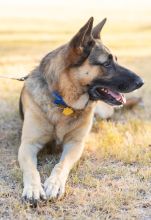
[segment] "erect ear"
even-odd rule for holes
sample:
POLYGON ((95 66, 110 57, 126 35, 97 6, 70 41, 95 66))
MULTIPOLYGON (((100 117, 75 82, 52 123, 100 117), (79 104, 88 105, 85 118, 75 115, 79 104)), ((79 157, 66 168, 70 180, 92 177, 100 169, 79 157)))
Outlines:
POLYGON ((106 22, 107 19, 105 17, 100 23, 93 28, 92 32, 92 36, 96 39, 100 39, 100 33, 103 27, 106 22))
POLYGON ((79 31, 72 39, 70 42, 70 47, 74 48, 74 49, 78 48, 76 49, 81 49, 87 47, 88 45, 89 47, 92 41, 93 41, 92 34, 93 21, 93 17, 91 17, 87 22, 79 31))
POLYGON ((95 43, 95 42, 92 36, 93 18, 92 16, 87 22, 79 31, 71 40, 69 43, 69 51, 68 58, 69 56, 68 62, 71 65, 80 65, 89 55, 95 43))

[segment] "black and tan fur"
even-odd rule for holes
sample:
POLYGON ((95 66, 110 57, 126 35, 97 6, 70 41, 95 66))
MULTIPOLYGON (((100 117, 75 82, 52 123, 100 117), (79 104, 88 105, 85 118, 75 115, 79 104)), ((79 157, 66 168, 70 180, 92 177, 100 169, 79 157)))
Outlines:
POLYGON ((115 89, 129 92, 141 86, 135 84, 141 84, 141 79, 130 71, 125 69, 118 65, 115 58, 100 40, 100 32, 105 22, 105 19, 93 29, 93 18, 90 18, 88 21, 72 39, 66 44, 51 52, 44 57, 37 68, 33 70, 26 81, 21 94, 22 112, 24 119, 22 133, 21 144, 18 157, 21 169, 23 172, 23 178, 24 184, 23 197, 29 200, 37 201, 41 198, 46 198, 51 199, 56 197, 60 198, 65 192, 65 184, 69 173, 74 164, 77 162, 83 152, 85 139, 91 128, 92 124, 94 110, 97 98, 95 95, 91 94, 93 89, 88 91, 102 81, 107 87, 107 83, 115 89), (37 167, 37 155, 46 143, 55 140, 57 145, 62 145, 63 151, 59 163, 55 165, 50 175, 44 184, 44 189, 42 186, 40 176, 37 167), (68 116, 63 115, 62 110, 59 106, 54 104, 52 94, 53 91, 58 91, 62 96, 64 100, 75 112, 68 116), (115 68, 108 70, 104 64, 110 59, 113 63, 115 68), (130 84, 125 85, 128 79, 130 84), (124 76, 121 75, 123 70, 124 76))

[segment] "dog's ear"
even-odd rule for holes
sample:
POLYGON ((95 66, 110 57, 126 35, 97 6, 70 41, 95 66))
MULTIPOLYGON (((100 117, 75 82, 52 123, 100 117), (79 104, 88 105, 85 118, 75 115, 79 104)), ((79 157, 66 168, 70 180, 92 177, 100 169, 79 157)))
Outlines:
POLYGON ((87 22, 79 31, 72 39, 70 42, 70 46, 76 49, 77 48, 81 48, 81 49, 87 46, 90 42, 91 41, 93 40, 92 35, 93 19, 93 17, 91 17, 87 22))
POLYGON ((93 28, 92 32, 92 36, 96 39, 100 39, 100 33, 103 27, 106 22, 107 19, 105 17, 100 23, 93 28))
POLYGON ((91 17, 87 22, 79 31, 71 40, 69 43, 68 58, 68 64, 71 65, 80 65, 89 55, 95 43, 95 42, 92 36, 93 21, 93 17, 91 17))

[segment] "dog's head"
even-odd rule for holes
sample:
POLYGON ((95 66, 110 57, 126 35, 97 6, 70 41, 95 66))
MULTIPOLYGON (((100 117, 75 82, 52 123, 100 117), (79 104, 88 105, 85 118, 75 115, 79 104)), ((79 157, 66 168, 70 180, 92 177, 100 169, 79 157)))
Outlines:
MULTIPOLYGON (((62 81, 61 86, 61 90, 67 90, 68 95, 73 96, 76 92, 77 94, 88 93, 91 100, 101 100, 111 105, 122 105, 125 101, 124 96, 120 93, 128 93, 133 91, 141 87, 143 83, 142 79, 130 70, 118 64, 116 56, 113 55, 107 47, 102 44, 100 37, 100 33, 106 21, 106 19, 100 22, 97 26, 93 28, 93 18, 90 18, 88 21, 71 40, 71 41, 60 49, 63 52, 59 53, 64 66, 62 69, 62 74, 59 75, 62 81), (68 87, 66 82, 71 84, 70 88, 68 87), (74 92, 71 92, 72 88, 74 88, 74 92)), ((73 98, 71 96, 70 100, 73 98)))
POLYGON ((86 24, 74 37, 71 41, 69 45, 72 49, 71 50, 73 54, 71 54, 72 61, 70 67, 72 73, 82 86, 87 88, 91 99, 94 100, 102 100, 109 104, 114 105, 121 105, 125 102, 124 97, 121 93, 128 93, 133 91, 141 87, 143 83, 142 79, 130 70, 129 70, 122 66, 117 63, 117 57, 113 55, 107 47, 103 45, 100 39, 100 33, 106 21, 106 19, 99 23, 96 27, 92 28, 93 24, 93 18, 90 18, 86 24))

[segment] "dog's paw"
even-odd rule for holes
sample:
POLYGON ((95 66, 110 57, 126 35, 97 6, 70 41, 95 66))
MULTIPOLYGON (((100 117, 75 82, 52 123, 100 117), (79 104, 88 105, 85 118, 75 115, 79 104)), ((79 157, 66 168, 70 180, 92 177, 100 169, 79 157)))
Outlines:
POLYGON ((53 175, 51 176, 45 181, 44 186, 45 191, 47 198, 47 199, 51 200, 52 199, 57 199, 55 198, 59 199, 64 195, 65 189, 65 182, 64 180, 60 178, 61 177, 57 175, 53 175))
POLYGON ((23 201, 29 202, 31 206, 36 207, 38 202, 40 199, 45 200, 46 200, 46 196, 44 191, 40 183, 40 185, 32 184, 34 185, 29 185, 24 187, 23 191, 22 196, 23 201))

